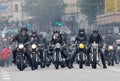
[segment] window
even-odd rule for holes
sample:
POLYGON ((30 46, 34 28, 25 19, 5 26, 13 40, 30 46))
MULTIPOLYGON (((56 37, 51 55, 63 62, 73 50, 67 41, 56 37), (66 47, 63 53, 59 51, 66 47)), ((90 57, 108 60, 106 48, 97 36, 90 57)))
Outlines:
POLYGON ((18 12, 18 4, 16 4, 15 7, 15 12, 18 12))

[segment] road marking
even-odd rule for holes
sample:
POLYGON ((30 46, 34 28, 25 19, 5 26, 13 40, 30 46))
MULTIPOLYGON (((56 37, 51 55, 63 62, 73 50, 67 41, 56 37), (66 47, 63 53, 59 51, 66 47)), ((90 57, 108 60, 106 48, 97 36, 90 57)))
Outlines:
POLYGON ((120 72, 120 69, 118 68, 108 68, 108 70, 119 72, 120 72))
POLYGON ((2 74, 2 80, 5 81, 11 81, 10 75, 9 75, 7 71, 3 70, 1 70, 2 74))
POLYGON ((4 77, 7 76, 11 76, 9 75, 3 75, 4 77))
POLYGON ((10 80, 12 78, 7 77, 5 78, 1 78, 4 80, 8 80, 9 79, 10 80))

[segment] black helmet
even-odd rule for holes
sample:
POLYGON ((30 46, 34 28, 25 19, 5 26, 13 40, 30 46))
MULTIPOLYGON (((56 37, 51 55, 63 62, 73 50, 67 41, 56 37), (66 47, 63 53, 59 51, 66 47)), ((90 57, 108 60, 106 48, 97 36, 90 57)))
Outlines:
POLYGON ((78 32, 85 32, 84 28, 82 28, 78 30, 80 31, 78 32))
POLYGON ((37 30, 33 30, 32 33, 33 34, 37 34, 37 30))
POLYGON ((94 33, 98 33, 98 29, 94 29, 93 32, 94 33))
POLYGON ((21 27, 21 32, 24 31, 28 32, 27 31, 27 28, 25 27, 21 27))
POLYGON ((60 32, 56 30, 56 31, 53 32, 55 33, 60 33, 60 32))

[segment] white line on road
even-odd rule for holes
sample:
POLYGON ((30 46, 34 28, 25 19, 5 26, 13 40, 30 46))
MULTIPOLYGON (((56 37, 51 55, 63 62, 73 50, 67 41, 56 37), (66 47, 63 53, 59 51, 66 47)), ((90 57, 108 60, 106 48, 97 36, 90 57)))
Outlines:
POLYGON ((7 77, 5 78, 1 78, 4 80, 8 80, 9 79, 10 80, 12 78, 7 77))
POLYGON ((9 76, 11 75, 3 75, 3 77, 9 76))
POLYGON ((10 75, 6 72, 8 71, 2 70, 1 69, 2 75, 2 80, 5 81, 11 81, 10 75))
POLYGON ((118 68, 108 68, 108 70, 119 72, 120 72, 120 69, 118 68))

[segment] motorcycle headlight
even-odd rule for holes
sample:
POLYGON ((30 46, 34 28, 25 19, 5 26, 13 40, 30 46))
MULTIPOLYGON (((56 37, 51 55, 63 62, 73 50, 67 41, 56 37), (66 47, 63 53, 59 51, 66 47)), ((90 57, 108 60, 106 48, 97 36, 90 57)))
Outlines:
POLYGON ((92 46, 94 49, 98 48, 98 44, 97 43, 93 43, 92 46))
POLYGON ((60 48, 61 46, 58 42, 55 46, 56 48, 60 48))
POLYGON ((18 48, 21 49, 25 48, 24 47, 24 45, 23 44, 19 44, 18 48))
POLYGON ((109 46, 108 49, 113 50, 113 46, 109 46))
POLYGON ((80 49, 83 49, 85 47, 83 43, 80 43, 79 46, 80 49))
POLYGON ((32 44, 31 46, 33 50, 34 49, 37 47, 36 44, 32 44))

